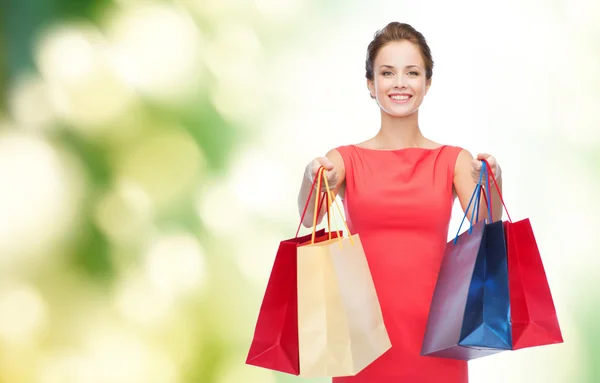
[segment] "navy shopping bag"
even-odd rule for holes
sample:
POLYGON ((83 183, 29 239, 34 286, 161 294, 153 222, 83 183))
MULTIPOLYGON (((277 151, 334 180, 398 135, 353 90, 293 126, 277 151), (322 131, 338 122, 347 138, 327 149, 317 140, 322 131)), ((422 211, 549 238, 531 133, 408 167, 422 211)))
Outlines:
MULTIPOLYGON (((421 355, 464 360, 471 360, 511 349, 510 303, 508 281, 507 254, 502 221, 490 223, 477 220, 482 190, 481 183, 482 174, 487 173, 484 163, 480 176, 480 181, 476 187, 466 210, 468 212, 473 203, 473 211, 469 229, 447 244, 431 304, 421 355)), ((491 202, 488 197, 488 211, 491 218, 491 202)), ((467 216, 465 212, 461 226, 467 216)))

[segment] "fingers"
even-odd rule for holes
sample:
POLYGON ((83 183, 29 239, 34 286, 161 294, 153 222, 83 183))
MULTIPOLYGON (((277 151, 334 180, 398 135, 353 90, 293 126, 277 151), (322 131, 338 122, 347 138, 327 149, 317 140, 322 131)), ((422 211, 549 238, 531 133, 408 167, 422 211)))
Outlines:
POLYGON ((488 162, 490 166, 490 167, 494 167, 497 163, 495 157, 488 153, 479 153, 473 161, 473 163, 477 162, 481 165, 481 164, 484 160, 488 162))
POLYGON ((333 170, 334 166, 333 164, 328 158, 324 157, 319 157, 315 159, 319 164, 325 168, 325 170, 333 170))
MULTIPOLYGON (((337 185, 337 181, 338 177, 333 164, 330 160, 325 157, 318 157, 313 160, 307 168, 307 177, 313 182, 318 173, 319 170, 322 166, 325 170, 325 172, 330 189, 334 189, 337 185)), ((327 188, 324 181, 322 182, 321 191, 326 192, 327 188)))
POLYGON ((471 167, 471 174, 473 179, 476 183, 479 181, 481 172, 483 167, 483 161, 485 160, 490 165, 488 171, 492 173, 496 178, 500 178, 501 171, 499 166, 495 158, 491 155, 487 153, 480 153, 472 160, 471 167))
POLYGON ((490 170, 495 174, 493 175, 498 175, 497 173, 499 168, 496 160, 495 157, 487 153, 481 153, 477 155, 477 157, 478 161, 480 165, 479 164, 478 170, 482 169, 481 168, 481 163, 482 165, 484 159, 489 164, 490 170))
POLYGON ((333 170, 333 163, 326 158, 324 157, 319 157, 312 161, 311 166, 311 176, 314 177, 316 176, 318 171, 321 166, 326 170, 333 170))

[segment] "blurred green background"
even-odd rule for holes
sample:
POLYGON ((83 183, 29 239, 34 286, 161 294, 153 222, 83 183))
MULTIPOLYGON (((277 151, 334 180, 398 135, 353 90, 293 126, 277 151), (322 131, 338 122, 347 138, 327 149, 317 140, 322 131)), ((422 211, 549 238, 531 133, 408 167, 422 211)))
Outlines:
MULTIPOLYGON (((302 379, 244 365, 260 303, 279 241, 293 236, 297 223, 296 194, 306 162, 335 146, 362 141, 378 130, 378 109, 368 97, 363 73, 366 47, 375 31, 394 19, 411 23, 428 38, 436 62, 434 84, 422 108, 422 129, 431 139, 495 155, 504 169, 506 201, 514 219, 530 217, 541 249, 564 334, 565 344, 496 355, 471 363, 472 382, 600 382, 600 296, 598 242, 600 208, 597 195, 600 140, 600 74, 600 5, 592 2, 556 0, 542 7, 536 2, 511 0, 495 5, 473 1, 445 2, 371 1, 357 4, 333 0, 177 0, 152 2, 137 0, 3 0, 0 7, 0 383, 290 383, 302 379)), ((461 213, 456 205, 450 231, 456 228, 461 213)))

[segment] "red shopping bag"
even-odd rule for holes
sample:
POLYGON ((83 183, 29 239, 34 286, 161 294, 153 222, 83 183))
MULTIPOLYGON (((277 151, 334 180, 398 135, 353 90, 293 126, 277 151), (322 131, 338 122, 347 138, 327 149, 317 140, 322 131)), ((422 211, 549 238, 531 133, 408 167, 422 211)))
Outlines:
MULTIPOLYGON (((295 375, 299 375, 298 302, 297 289, 297 247, 312 240, 312 233, 298 238, 300 224, 295 237, 280 242, 258 316, 253 339, 246 360, 246 364, 295 375)), ((337 233, 322 229, 315 232, 315 243, 337 237, 337 233)), ((303 220, 316 182, 318 177, 315 177, 301 220, 303 220)), ((320 211, 327 193, 324 193, 318 205, 318 211, 320 211)), ((325 207, 329 209, 329 202, 325 207)), ((329 213, 327 216, 329 225, 329 213)), ((318 189, 320 191, 320 180, 318 189)))
POLYGON ((542 261, 529 218, 516 222, 504 222, 508 256, 509 283, 512 311, 511 317, 513 332, 513 350, 563 342, 562 336, 553 300, 542 261))
MULTIPOLYGON (((509 286, 511 310, 512 336, 513 350, 551 344, 562 343, 563 339, 559 324, 553 299, 541 257, 529 218, 514 222, 512 221, 500 193, 499 194, 503 205, 509 219, 503 223, 507 248, 509 286)), ((491 174, 494 183, 499 193, 498 184, 495 177, 491 174)))

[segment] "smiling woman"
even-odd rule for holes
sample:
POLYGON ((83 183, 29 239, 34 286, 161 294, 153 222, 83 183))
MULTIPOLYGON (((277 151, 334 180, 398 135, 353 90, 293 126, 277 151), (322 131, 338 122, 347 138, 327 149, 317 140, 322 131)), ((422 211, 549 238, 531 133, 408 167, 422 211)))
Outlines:
MULTIPOLYGON (((393 22, 376 33, 367 50, 366 77, 370 97, 376 100, 380 110, 381 124, 379 131, 375 136, 361 143, 334 148, 323 157, 316 158, 307 165, 298 200, 301 213, 312 187, 312 182, 319 168, 325 167, 329 184, 343 200, 349 231, 359 234, 371 272, 392 347, 378 359, 354 376, 333 378, 333 383, 387 383, 391 382, 452 383, 466 383, 468 379, 467 363, 459 360, 443 359, 420 355, 431 299, 444 253, 453 203, 457 196, 464 212, 478 180, 482 160, 486 159, 499 180, 500 169, 492 155, 481 154, 475 160, 468 151, 456 146, 444 145, 424 137, 419 126, 419 109, 432 83, 433 61, 430 49, 423 35, 408 24, 393 22)), ((497 191, 487 190, 492 197, 493 219, 501 218, 501 207, 497 191)), ((304 221, 305 226, 312 226, 315 199, 311 199, 304 221)), ((488 217, 486 206, 481 206, 479 217, 488 217)), ((316 222, 322 220, 324 208, 316 222)))
POLYGON ((375 74, 371 73, 371 78, 367 77, 367 82, 371 97, 377 100, 381 108, 389 115, 393 117, 399 117, 411 115, 417 111, 431 84, 431 77, 427 78, 426 73, 431 71, 424 63, 418 48, 411 41, 402 40, 389 43, 380 49, 375 62, 375 74))
MULTIPOLYGON (((424 72, 428 85, 430 85, 433 72, 434 63, 430 49, 423 35, 407 24, 395 23, 390 23, 387 27, 377 33, 373 41, 369 44, 366 63, 366 77, 370 85, 374 82, 374 68, 376 57, 381 56, 381 52, 389 43, 403 43, 409 51, 412 57, 408 57, 401 55, 400 58, 409 58, 413 60, 413 64, 407 65, 406 69, 417 69, 412 75, 418 76, 420 71, 424 72), (422 63, 420 67, 417 63, 422 63), (418 54, 415 57, 414 53, 418 54)), ((383 64, 381 68, 396 69, 395 67, 389 64, 383 64)), ((373 94, 370 95, 375 98, 373 94)))

